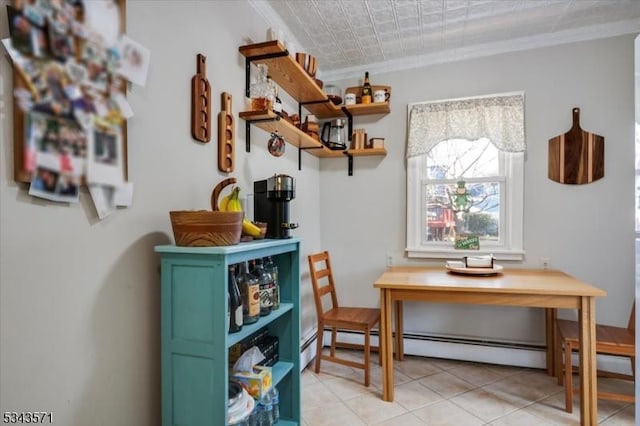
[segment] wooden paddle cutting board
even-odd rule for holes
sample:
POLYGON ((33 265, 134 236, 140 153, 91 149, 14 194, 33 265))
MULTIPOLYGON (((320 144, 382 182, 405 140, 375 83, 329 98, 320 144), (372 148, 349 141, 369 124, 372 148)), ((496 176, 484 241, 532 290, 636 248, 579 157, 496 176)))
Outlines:
POLYGON ((197 72, 192 78, 192 98, 191 125, 192 137, 197 140, 205 143, 210 141, 211 137, 211 117, 210 119, 211 108, 210 101, 211 93, 210 85, 206 77, 206 57, 201 54, 197 54, 197 72))
POLYGON ((548 178, 554 181, 565 184, 587 184, 604 177, 604 137, 580 129, 579 116, 580 112, 579 108, 573 108, 573 127, 567 132, 550 139, 548 143, 548 178))
POLYGON ((231 103, 232 99, 231 95, 224 91, 221 95, 221 110, 218 116, 218 167, 221 172, 229 173, 234 171, 235 131, 234 120, 231 103))

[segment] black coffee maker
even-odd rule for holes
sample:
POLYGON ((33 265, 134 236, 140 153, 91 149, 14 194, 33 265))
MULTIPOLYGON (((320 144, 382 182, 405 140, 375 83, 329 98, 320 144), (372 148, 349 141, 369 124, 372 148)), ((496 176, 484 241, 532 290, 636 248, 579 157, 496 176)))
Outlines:
POLYGON ((291 238, 290 230, 298 227, 298 224, 289 222, 289 203, 295 196, 295 186, 294 179, 290 176, 282 174, 277 174, 267 179, 254 182, 254 221, 267 223, 267 227, 266 238, 282 239, 291 238))

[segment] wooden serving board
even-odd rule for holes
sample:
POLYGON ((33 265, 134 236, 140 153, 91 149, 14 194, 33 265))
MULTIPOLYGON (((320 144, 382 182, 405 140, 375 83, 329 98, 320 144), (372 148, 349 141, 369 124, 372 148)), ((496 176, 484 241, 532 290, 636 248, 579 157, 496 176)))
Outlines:
POLYGON ((231 104, 232 98, 229 93, 223 92, 221 96, 221 110, 218 116, 218 169, 223 172, 229 173, 234 171, 235 131, 235 127, 231 104))
POLYGON ((582 130, 579 123, 580 108, 573 108, 573 127, 567 132, 549 139, 548 146, 548 178, 554 181, 565 184, 587 184, 604 177, 604 137, 599 135, 582 130))
POLYGON ((206 77, 206 57, 201 54, 197 54, 197 72, 192 78, 192 120, 191 125, 192 137, 197 140, 205 143, 210 141, 211 137, 211 107, 210 103, 211 97, 211 93, 210 85, 206 77))

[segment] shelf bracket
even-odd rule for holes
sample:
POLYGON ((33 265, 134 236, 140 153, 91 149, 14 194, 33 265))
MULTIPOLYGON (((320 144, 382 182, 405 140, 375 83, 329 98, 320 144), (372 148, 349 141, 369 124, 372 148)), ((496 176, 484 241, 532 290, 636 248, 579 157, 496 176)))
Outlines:
POLYGON ((347 152, 345 152, 345 154, 348 158, 348 176, 353 176, 353 155, 347 152))
POLYGON ((248 154, 250 152, 251 144, 251 133, 250 128, 251 124, 249 121, 245 121, 245 141, 246 145, 245 149, 248 154))
POLYGON ((246 143, 246 147, 245 149, 248 154, 250 152, 251 142, 251 123, 261 122, 268 121, 278 121, 282 118, 281 117, 280 115, 276 115, 278 116, 272 118, 268 118, 258 119, 250 121, 245 121, 245 125, 246 137, 245 135, 246 143))
POLYGON ((353 128, 353 117, 351 113, 347 108, 343 106, 341 109, 342 109, 343 113, 347 116, 348 124, 348 140, 350 141, 352 140, 353 128))

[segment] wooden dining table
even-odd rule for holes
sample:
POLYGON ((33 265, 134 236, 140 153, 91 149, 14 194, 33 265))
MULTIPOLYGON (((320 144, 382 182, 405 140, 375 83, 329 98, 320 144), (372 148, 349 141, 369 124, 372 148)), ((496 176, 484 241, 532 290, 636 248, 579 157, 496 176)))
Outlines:
POLYGON ((396 345, 396 355, 399 361, 403 359, 403 301, 417 301, 437 303, 453 303, 534 307, 545 309, 545 330, 547 370, 550 375, 555 373, 554 359, 555 331, 554 323, 557 308, 577 309, 580 328, 580 412, 582 425, 597 425, 597 413, 595 335, 595 298, 606 296, 606 292, 558 270, 504 269, 500 274, 488 275, 470 275, 453 273, 446 270, 444 266, 430 267, 397 266, 388 268, 374 283, 374 287, 380 289, 381 316, 380 331, 380 349, 382 360, 383 401, 394 401, 393 341, 392 336, 392 311, 395 306, 396 345))

